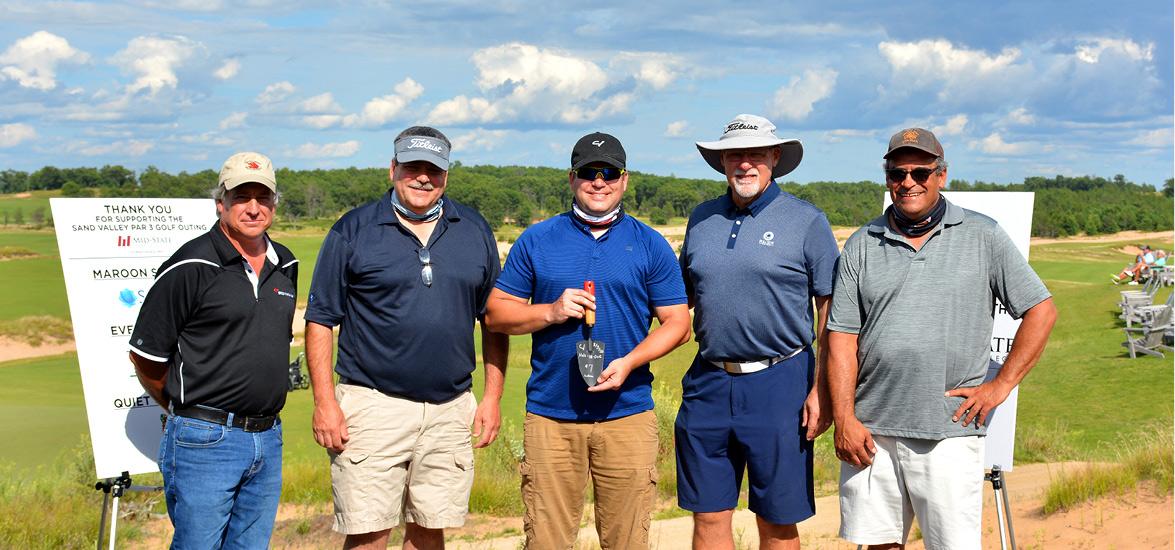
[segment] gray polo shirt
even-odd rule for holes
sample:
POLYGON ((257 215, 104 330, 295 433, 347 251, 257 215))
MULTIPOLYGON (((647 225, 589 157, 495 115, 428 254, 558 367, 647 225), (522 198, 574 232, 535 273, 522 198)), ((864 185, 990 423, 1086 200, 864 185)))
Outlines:
POLYGON ((997 298, 1014 318, 1020 318, 1027 310, 1051 296, 1046 287, 995 220, 949 203, 944 220, 917 252, 902 235, 889 227, 883 214, 854 233, 846 242, 839 265, 828 327, 830 331, 858 334, 858 383, 856 391, 856 417, 875 434, 936 440, 965 435, 984 434, 986 430, 951 422, 951 416, 964 399, 960 397, 944 397, 945 390, 981 385, 988 369, 995 302, 997 298))

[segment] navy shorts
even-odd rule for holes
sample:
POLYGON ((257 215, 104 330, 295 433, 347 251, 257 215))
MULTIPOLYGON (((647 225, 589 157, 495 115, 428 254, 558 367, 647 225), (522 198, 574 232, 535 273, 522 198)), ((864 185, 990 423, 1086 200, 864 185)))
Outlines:
POLYGON ((815 361, 809 347, 799 353, 764 370, 747 374, 731 374, 697 356, 683 379, 682 404, 675 423, 678 495, 679 507, 694 512, 715 512, 733 509, 737 505, 744 469, 749 473, 749 509, 768 522, 781 525, 797 523, 814 515, 812 443, 804 439, 805 430, 801 425, 803 404, 813 383, 815 361))

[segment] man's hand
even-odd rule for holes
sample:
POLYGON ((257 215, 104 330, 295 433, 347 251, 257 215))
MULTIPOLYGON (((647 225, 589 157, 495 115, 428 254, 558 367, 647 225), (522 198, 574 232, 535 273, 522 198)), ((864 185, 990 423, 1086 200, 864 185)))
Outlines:
POLYGON ((872 458, 876 453, 876 449, 872 435, 866 427, 855 417, 849 417, 842 423, 838 423, 835 430, 834 444, 837 458, 859 468, 863 468, 872 464, 872 458))
POLYGON ((1005 385, 998 378, 974 387, 953 389, 944 394, 949 397, 965 397, 964 401, 952 415, 952 422, 957 422, 962 418, 962 425, 966 426, 973 421, 976 428, 986 424, 991 412, 1006 399, 1013 387, 1005 385))
POLYGON ((832 422, 831 411, 831 405, 827 398, 821 399, 821 393, 815 388, 812 389, 805 401, 803 411, 802 422, 802 426, 807 428, 806 437, 807 441, 812 441, 827 430, 830 426, 832 422))
POLYGON ((599 392, 609 390, 619 390, 631 372, 633 368, 624 358, 618 358, 610 362, 608 366, 601 374, 597 381, 597 385, 588 388, 588 392, 599 392))
POLYGON ((560 324, 572 318, 579 319, 584 318, 584 312, 588 309, 595 310, 595 296, 581 289, 567 288, 558 299, 550 304, 547 314, 548 324, 560 324))
POLYGON ((478 404, 473 421, 472 432, 477 441, 473 445, 474 449, 486 447, 496 440, 501 426, 500 404, 498 399, 487 398, 478 404))
POLYGON ((315 405, 312 423, 315 441, 321 446, 335 453, 341 453, 345 448, 345 444, 350 439, 344 415, 336 400, 325 400, 315 405))

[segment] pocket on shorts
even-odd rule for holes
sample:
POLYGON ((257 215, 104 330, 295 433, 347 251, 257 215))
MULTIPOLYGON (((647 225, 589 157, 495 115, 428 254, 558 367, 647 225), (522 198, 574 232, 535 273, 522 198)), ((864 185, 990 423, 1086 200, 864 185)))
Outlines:
POLYGON ((175 441, 178 446, 193 448, 209 447, 214 446, 221 442, 224 438, 225 427, 207 422, 197 420, 181 419, 175 428, 175 441))
POLYGON ((519 471, 521 479, 521 491, 524 508, 524 533, 526 537, 532 540, 535 538, 535 503, 534 476, 532 466, 524 460, 519 465, 519 471))

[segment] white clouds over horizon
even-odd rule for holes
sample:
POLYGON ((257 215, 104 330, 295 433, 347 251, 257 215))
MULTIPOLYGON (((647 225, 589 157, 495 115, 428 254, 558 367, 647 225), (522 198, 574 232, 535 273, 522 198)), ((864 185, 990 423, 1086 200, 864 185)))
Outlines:
POLYGON ((32 126, 22 123, 0 124, 0 148, 9 148, 14 147, 24 142, 36 138, 37 132, 32 126))
POLYGON ((41 30, 16 41, 0 55, 0 81, 6 77, 17 81, 20 86, 41 90, 52 90, 57 86, 56 73, 58 64, 84 64, 90 60, 90 55, 71 46, 66 39, 46 31, 41 30))
POLYGON ((685 136, 686 132, 689 128, 688 122, 685 120, 679 120, 668 123, 662 136, 669 137, 681 137, 685 136))
POLYGON ((212 74, 217 78, 221 80, 227 80, 232 78, 239 73, 241 66, 239 59, 233 58, 229 58, 212 74))
POLYGON ((794 77, 785 85, 777 89, 767 108, 769 115, 793 121, 804 120, 812 111, 815 103, 830 96, 835 88, 837 79, 839 75, 837 71, 828 68, 806 69, 802 75, 794 77))
POLYGON ((360 143, 356 140, 348 140, 350 141, 319 144, 307 142, 289 151, 288 154, 292 156, 306 158, 337 158, 350 157, 356 154, 360 148, 360 143))
POLYGON ((130 95, 147 89, 150 95, 154 95, 166 88, 176 89, 180 83, 176 71, 195 56, 207 54, 206 49, 201 43, 193 41, 183 36, 177 36, 169 38, 154 36, 140 36, 131 40, 124 49, 112 56, 111 62, 125 71, 137 75, 134 81, 126 86, 126 90, 130 95))

